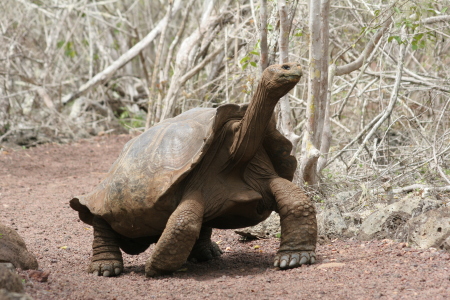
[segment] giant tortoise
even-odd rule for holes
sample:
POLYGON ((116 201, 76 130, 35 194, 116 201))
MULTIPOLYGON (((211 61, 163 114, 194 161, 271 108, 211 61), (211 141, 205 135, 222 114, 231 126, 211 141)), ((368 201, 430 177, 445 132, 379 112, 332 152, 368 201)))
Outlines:
POLYGON ((266 219, 272 211, 277 211, 281 218, 281 243, 273 265, 282 269, 297 267, 303 264, 314 263, 317 232, 315 209, 311 201, 301 188, 291 182, 298 162, 290 153, 293 145, 275 129, 274 109, 279 99, 296 85, 302 74, 300 65, 296 63, 286 63, 268 67, 263 73, 250 105, 225 104, 217 108, 198 108, 187 111, 174 118, 164 120, 128 142, 104 180, 89 194, 73 198, 70 202, 71 207, 77 211, 81 220, 94 227, 93 255, 88 271, 103 276, 119 275, 123 270, 122 251, 131 254, 138 254, 146 250, 151 243, 156 243, 155 249, 145 265, 145 274, 151 277, 176 271, 189 259, 208 260, 222 253, 216 243, 211 240, 212 228, 233 229, 254 225, 266 219))

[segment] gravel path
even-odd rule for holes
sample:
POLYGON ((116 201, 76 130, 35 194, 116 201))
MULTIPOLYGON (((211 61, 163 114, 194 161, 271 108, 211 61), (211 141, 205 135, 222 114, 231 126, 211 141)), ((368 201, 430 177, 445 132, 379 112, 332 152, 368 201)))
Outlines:
POLYGON ((241 242, 238 235, 231 230, 214 230, 213 237, 224 251, 222 257, 206 263, 188 263, 174 275, 153 279, 145 278, 144 264, 152 249, 138 256, 124 255, 125 272, 118 278, 104 278, 87 274, 85 270, 91 256, 92 229, 78 219, 77 213, 69 207, 68 202, 73 196, 88 192, 101 180, 130 136, 119 136, 99 137, 63 145, 50 144, 27 150, 14 150, 4 147, 0 152, 0 221, 16 229, 25 240, 29 250, 37 256, 41 270, 51 272, 47 282, 39 282, 28 277, 28 272, 19 272, 25 279, 27 293, 36 299, 247 299, 450 299, 450 254, 432 249, 424 251, 410 248, 405 243, 396 243, 389 240, 364 242, 353 240, 342 240, 328 241, 317 247, 318 261, 315 265, 284 271, 279 271, 271 267, 279 241, 275 239, 241 242))

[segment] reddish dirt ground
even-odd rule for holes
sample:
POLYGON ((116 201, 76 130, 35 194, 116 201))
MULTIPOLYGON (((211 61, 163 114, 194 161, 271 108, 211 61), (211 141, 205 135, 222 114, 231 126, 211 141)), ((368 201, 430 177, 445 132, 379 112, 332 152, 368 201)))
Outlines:
POLYGON ((389 240, 364 242, 353 240, 338 240, 325 242, 317 248, 318 260, 317 264, 281 272, 273 268, 272 263, 279 241, 275 239, 241 242, 238 235, 231 230, 215 230, 212 238, 219 243, 224 252, 223 257, 204 263, 188 263, 174 275, 153 279, 145 278, 144 264, 152 249, 138 256, 124 255, 125 272, 117 278, 96 277, 85 272, 91 255, 92 229, 78 219, 77 213, 70 208, 68 202, 74 196, 88 192, 101 180, 130 136, 99 137, 63 145, 49 144, 26 150, 13 150, 4 146, 0 152, 0 221, 16 229, 25 240, 30 251, 36 255, 41 270, 51 272, 47 282, 39 282, 27 277, 27 272, 20 271, 26 282, 26 292, 36 299, 364 299, 450 299, 450 254, 432 249, 426 250, 413 249, 402 243, 396 243, 389 240))

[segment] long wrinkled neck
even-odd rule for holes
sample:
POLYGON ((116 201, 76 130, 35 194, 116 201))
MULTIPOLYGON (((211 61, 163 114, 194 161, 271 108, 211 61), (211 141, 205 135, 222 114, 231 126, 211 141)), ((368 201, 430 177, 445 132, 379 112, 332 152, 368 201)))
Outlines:
POLYGON ((261 80, 243 118, 240 122, 232 145, 230 150, 232 159, 236 163, 244 163, 252 159, 262 142, 268 125, 273 113, 275 106, 281 97, 270 95, 265 83, 261 80))

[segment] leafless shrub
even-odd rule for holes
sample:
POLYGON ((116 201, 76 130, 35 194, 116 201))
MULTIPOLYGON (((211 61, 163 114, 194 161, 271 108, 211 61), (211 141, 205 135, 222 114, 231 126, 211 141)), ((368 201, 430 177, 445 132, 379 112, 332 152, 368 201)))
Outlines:
MULTIPOLYGON (((245 103, 249 100, 260 73, 258 63, 260 54, 259 39, 260 24, 259 1, 174 0, 170 7, 166 1, 113 0, 109 1, 70 0, 16 0, 0 2, 0 142, 15 141, 27 146, 48 141, 64 141, 101 133, 144 129, 159 120, 198 106, 214 107, 224 103, 245 103), (141 50, 115 70, 106 74, 106 70, 159 26, 161 27, 141 50), (78 95, 80 88, 99 74, 107 75, 78 95), (171 18, 165 26, 159 25, 167 14, 171 18)), ((353 0, 331 1, 329 16, 329 59, 338 68, 353 62, 361 63, 357 69, 347 74, 337 72, 331 84, 331 147, 321 181, 322 190, 331 193, 349 189, 359 189, 362 183, 370 189, 377 189, 385 182, 400 187, 418 183, 434 186, 450 185, 450 102, 450 56, 448 0, 426 4, 419 1, 400 1, 376 2, 353 0), (393 20, 367 57, 362 55, 369 42, 379 31, 386 20, 393 20), (395 76, 399 63, 403 63, 401 77, 395 76), (403 44, 405 51, 404 60, 398 55, 403 44), (405 28, 405 37, 401 39, 400 28, 405 28), (397 86, 398 96, 390 99, 397 86)), ((308 1, 288 1, 288 17, 292 22, 289 43, 289 60, 299 62, 308 70, 308 1)), ((306 119, 307 75, 305 71, 305 77, 289 96, 294 133, 302 137, 306 119)), ((276 1, 267 1, 267 59, 269 64, 279 61, 279 15, 276 1)))

